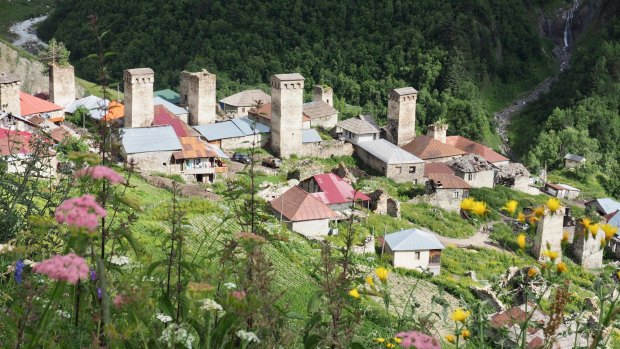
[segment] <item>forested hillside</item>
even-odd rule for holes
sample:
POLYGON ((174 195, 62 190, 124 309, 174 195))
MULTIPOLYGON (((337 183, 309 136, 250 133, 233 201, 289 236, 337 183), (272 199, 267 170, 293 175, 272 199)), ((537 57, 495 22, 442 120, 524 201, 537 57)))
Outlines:
POLYGON ((620 52, 620 4, 617 0, 600 1, 599 15, 588 31, 582 34, 578 42, 569 69, 563 73, 548 95, 544 96, 514 120, 511 140, 515 149, 533 169, 539 169, 546 164, 551 169, 561 167, 564 155, 569 152, 586 156, 588 165, 587 170, 578 172, 578 175, 587 176, 600 170, 611 178, 598 178, 612 195, 620 196, 620 52))
POLYGON ((270 1, 243 0, 209 1, 190 0, 173 2, 144 0, 126 1, 60 0, 54 12, 40 28, 40 34, 65 42, 72 53, 71 59, 83 77, 96 80, 95 65, 81 59, 95 51, 95 41, 86 24, 88 15, 96 14, 103 29, 110 31, 105 44, 119 54, 108 67, 114 79, 120 81, 122 69, 147 65, 156 71, 156 84, 158 88, 176 87, 181 69, 206 68, 217 73, 220 96, 235 92, 242 88, 266 83, 271 74, 297 70, 307 78, 307 87, 319 82, 332 85, 341 99, 336 105, 343 111, 345 104, 358 105, 381 116, 385 114, 387 89, 410 84, 420 91, 418 117, 421 127, 441 117, 452 124, 451 131, 494 144, 498 141, 490 125, 492 101, 481 97, 481 90, 508 84, 533 85, 553 68, 549 45, 538 33, 536 19, 541 1, 487 0, 433 1, 393 0, 352 2, 284 0, 270 1))

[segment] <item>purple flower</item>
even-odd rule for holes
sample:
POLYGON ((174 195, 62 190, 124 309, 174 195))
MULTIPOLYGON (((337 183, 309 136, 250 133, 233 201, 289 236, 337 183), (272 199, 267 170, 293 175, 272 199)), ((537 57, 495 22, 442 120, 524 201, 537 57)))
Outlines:
POLYGON ((96 272, 94 268, 91 268, 90 271, 90 279, 91 281, 95 281, 96 279, 96 272))
POLYGON ((97 295, 98 299, 101 299, 102 297, 102 290, 101 288, 97 288, 97 295))
POLYGON ((16 262, 15 269, 15 279, 18 284, 21 284, 24 265, 24 264, 21 258, 16 262))

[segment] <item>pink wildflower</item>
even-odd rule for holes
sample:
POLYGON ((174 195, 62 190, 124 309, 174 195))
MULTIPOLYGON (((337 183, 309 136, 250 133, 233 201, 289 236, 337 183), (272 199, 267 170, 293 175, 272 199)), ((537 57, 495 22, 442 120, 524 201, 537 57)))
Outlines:
POLYGON ((71 252, 70 254, 62 256, 63 255, 58 255, 39 263, 33 267, 33 272, 44 274, 53 279, 60 281, 65 281, 74 284, 79 280, 88 278, 89 268, 84 258, 81 257, 71 252))
POLYGON ((118 296, 117 294, 113 300, 113 303, 116 308, 120 308, 125 302, 125 301, 122 295, 119 294, 118 296))
POLYGON ((230 294, 232 294, 232 296, 241 301, 242 300, 246 297, 246 295, 245 291, 234 291, 230 294))
POLYGON ((80 170, 74 173, 74 177, 76 178, 88 176, 92 178, 97 180, 102 179, 106 179, 112 183, 116 184, 118 183, 122 183, 125 181, 124 178, 111 168, 104 166, 94 166, 92 167, 88 167, 80 170))
POLYGON ((94 196, 87 194, 81 197, 65 200, 62 204, 58 206, 55 212, 55 217, 58 223, 65 223, 70 226, 78 228, 85 228, 93 232, 97 227, 99 218, 106 216, 106 211, 96 203, 94 196))
POLYGON ((399 344, 404 348, 430 349, 440 349, 441 347, 438 340, 433 337, 420 332, 412 331, 408 332, 403 332, 397 333, 395 337, 401 338, 402 342, 399 344))

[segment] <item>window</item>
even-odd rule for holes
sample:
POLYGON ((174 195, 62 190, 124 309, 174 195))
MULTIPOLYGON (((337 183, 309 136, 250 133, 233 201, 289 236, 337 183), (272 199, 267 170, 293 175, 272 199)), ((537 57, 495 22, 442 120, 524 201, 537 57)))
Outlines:
POLYGON ((420 260, 420 252, 415 252, 415 259, 420 260))
POLYGON ((469 173, 468 176, 468 180, 471 180, 469 181, 473 180, 473 174, 469 173))
POLYGON ((409 169, 409 173, 415 173, 416 171, 416 167, 414 166, 410 166, 409 169))
POLYGON ((398 166, 396 167, 394 168, 396 168, 396 172, 399 174, 403 173, 402 172, 402 167, 398 166))
POLYGON ((459 193, 458 191, 454 191, 453 194, 453 198, 458 199, 459 197, 459 193))

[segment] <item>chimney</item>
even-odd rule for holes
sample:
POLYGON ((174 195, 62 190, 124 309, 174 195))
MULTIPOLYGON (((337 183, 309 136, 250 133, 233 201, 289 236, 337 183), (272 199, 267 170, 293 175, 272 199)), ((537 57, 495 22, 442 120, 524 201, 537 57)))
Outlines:
POLYGON ((193 126, 210 124, 216 122, 216 76, 205 70, 198 72, 192 72, 184 71, 181 73, 180 90, 180 105, 189 109, 189 124, 193 126))
POLYGON ((314 90, 314 94, 313 101, 319 101, 321 100, 333 107, 333 89, 330 87, 326 85, 315 85, 314 90))
POLYGON ((17 116, 21 116, 20 93, 20 81, 17 77, 8 75, 4 73, 0 73, 0 112, 10 113, 17 116))
POLYGON ((441 122, 437 122, 430 125, 428 125, 428 129, 427 136, 432 138, 445 144, 446 142, 446 135, 448 127, 448 124, 440 123, 441 122))
POLYGON ((125 113, 124 124, 125 128, 144 127, 151 126, 154 118, 154 103, 153 99, 154 71, 149 68, 136 68, 124 70, 123 76, 124 80, 125 113))
POLYGON ((62 106, 65 107, 69 104, 75 101, 75 88, 74 67, 68 63, 63 65, 53 64, 49 64, 49 95, 50 101, 62 106))

